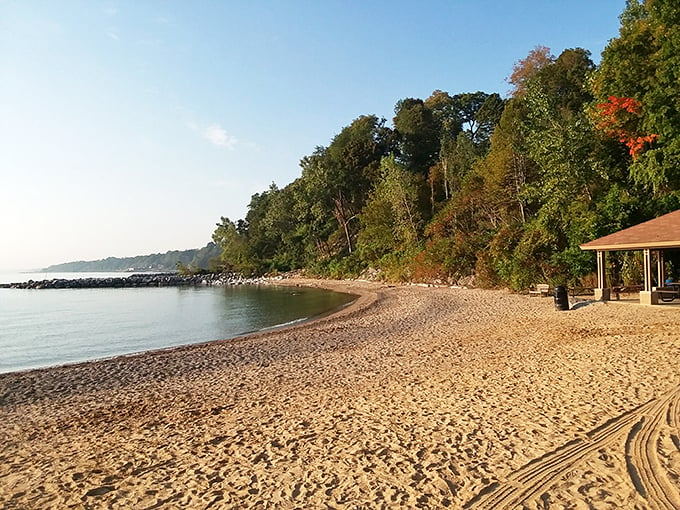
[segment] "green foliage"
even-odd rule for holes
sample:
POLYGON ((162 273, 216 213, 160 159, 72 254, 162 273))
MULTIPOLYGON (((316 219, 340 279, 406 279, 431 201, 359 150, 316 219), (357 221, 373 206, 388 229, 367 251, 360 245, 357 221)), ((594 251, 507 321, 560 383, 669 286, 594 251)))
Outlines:
POLYGON ((382 280, 386 281, 403 282, 401 283, 417 280, 414 271, 413 264, 416 253, 416 248, 401 252, 395 252, 386 254, 379 260, 378 265, 380 269, 380 276, 382 280))
POLYGON ((384 269, 383 263, 387 260, 392 267, 391 258, 385 259, 387 255, 404 253, 408 252, 418 245, 423 227, 422 213, 419 207, 419 199, 425 190, 425 185, 422 176, 410 173, 406 168, 399 164, 393 155, 382 159, 380 170, 380 177, 375 186, 360 217, 361 227, 357 246, 360 259, 368 266, 384 269))
POLYGON ((644 280, 643 257, 642 252, 624 252, 622 256, 621 272, 622 284, 629 286, 642 284, 644 280))
POLYGON ((302 183, 306 205, 310 213, 309 219, 316 236, 316 243, 320 248, 323 256, 334 256, 345 251, 350 255, 353 250, 359 226, 358 217, 378 171, 381 158, 392 150, 394 143, 393 132, 384 126, 384 120, 373 116, 361 116, 339 133, 333 140, 328 148, 318 147, 314 154, 302 160, 302 183))
MULTIPOLYGON (((213 238, 222 251, 223 266, 257 273, 303 268, 317 275, 337 278, 357 276, 372 268, 384 279, 398 281, 472 281, 481 286, 506 286, 519 290, 540 282, 571 285, 591 281, 595 264, 592 253, 581 251, 578 245, 680 207, 680 4, 672 0, 629 0, 621 19, 620 36, 609 42, 598 69, 584 48, 571 48, 554 57, 548 48, 538 46, 516 64, 509 81, 515 88, 510 99, 478 91, 453 95, 437 89, 427 99, 405 98, 396 103, 392 129, 375 116, 361 116, 340 131, 326 147, 320 146, 301 160, 302 176, 282 189, 275 187, 253 196, 245 220, 236 224, 223 217, 213 238), (638 104, 625 125, 633 132, 624 145, 603 127, 602 105, 638 104), (640 145, 631 153, 631 141, 640 145)), ((638 277, 635 258, 612 256, 612 276, 633 283, 638 277)))
POLYGON ((221 253, 219 266, 222 270, 240 272, 244 274, 248 274, 252 273, 252 268, 248 254, 246 240, 245 225, 242 221, 239 226, 225 217, 221 217, 221 221, 216 225, 217 227, 212 236, 213 242, 221 248, 221 253))
POLYGON ((504 108, 504 103, 498 94, 487 94, 478 90, 478 92, 465 94, 458 94, 453 98, 457 107, 458 113, 463 130, 477 149, 479 153, 485 152, 488 148, 488 144, 494 127, 499 121, 504 108))
POLYGON ((594 90, 598 100, 603 103, 610 96, 629 97, 638 101, 642 107, 640 126, 640 135, 658 135, 658 139, 645 152, 630 163, 630 174, 636 182, 644 186, 659 196, 666 194, 677 194, 680 183, 680 104, 680 48, 680 4, 673 0, 652 0, 642 3, 635 0, 629 0, 621 19, 620 36, 609 43, 602 56, 602 61, 594 80, 594 90))
POLYGON ((392 227, 395 221, 393 214, 392 204, 380 194, 376 193, 373 197, 370 197, 360 216, 361 226, 361 230, 358 237, 357 246, 357 250, 361 259, 368 265, 372 265, 386 254, 395 250, 395 238, 393 234, 392 227))
POLYGON ((192 270, 189 266, 184 264, 180 261, 178 261, 176 265, 176 269, 179 274, 183 276, 190 275, 192 274, 192 270))
POLYGON ((423 279, 427 277, 454 281, 473 273, 476 265, 477 254, 485 250, 494 227, 494 211, 485 198, 483 180, 477 176, 472 176, 464 182, 463 189, 451 199, 443 210, 434 217, 425 230, 426 240, 426 253, 419 256, 416 271, 423 279))
POLYGON ((435 164, 439 150, 440 142, 439 132, 434 113, 421 99, 407 98, 398 102, 395 109, 394 125, 399 137, 400 156, 399 160, 412 172, 427 175, 429 168, 435 164))
POLYGON ((358 256, 355 254, 330 260, 327 266, 327 273, 328 277, 336 279, 349 278, 354 278, 358 277, 364 267, 358 256))
POLYGON ((176 269, 179 274, 183 276, 191 276, 210 273, 207 269, 202 268, 191 263, 187 265, 182 263, 183 262, 178 261, 176 265, 176 269))

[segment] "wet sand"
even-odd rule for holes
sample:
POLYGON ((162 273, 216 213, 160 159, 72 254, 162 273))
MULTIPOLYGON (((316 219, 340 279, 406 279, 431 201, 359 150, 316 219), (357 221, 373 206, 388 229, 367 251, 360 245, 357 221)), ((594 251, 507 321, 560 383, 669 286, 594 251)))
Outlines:
POLYGON ((297 327, 232 340, 44 370, 0 375, 0 508, 443 508, 680 508, 680 308, 596 303, 566 312, 555 311, 552 298, 531 298, 504 292, 352 282, 300 281, 292 283, 325 285, 362 296, 339 314, 297 327))

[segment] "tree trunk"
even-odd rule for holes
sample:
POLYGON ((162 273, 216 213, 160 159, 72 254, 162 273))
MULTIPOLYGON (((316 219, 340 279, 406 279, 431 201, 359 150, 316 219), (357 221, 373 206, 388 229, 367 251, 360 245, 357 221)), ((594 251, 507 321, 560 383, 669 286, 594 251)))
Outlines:
POLYGON ((349 223, 356 215, 352 214, 352 215, 348 217, 348 212, 344 204, 344 199, 341 193, 339 193, 338 197, 334 199, 334 214, 338 222, 342 227, 344 231, 347 241, 348 251, 351 254, 353 250, 350 232, 349 231, 349 223))

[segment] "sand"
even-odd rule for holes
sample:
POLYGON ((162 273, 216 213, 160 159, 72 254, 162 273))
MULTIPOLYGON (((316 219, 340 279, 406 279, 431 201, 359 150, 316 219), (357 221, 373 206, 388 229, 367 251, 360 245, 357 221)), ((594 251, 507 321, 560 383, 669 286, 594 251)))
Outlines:
POLYGON ((680 308, 596 303, 566 312, 555 311, 552 298, 534 298, 497 291, 381 285, 376 283, 300 281, 296 284, 320 284, 362 295, 356 304, 337 315, 301 326, 233 340, 45 370, 0 375, 0 508, 392 508, 680 508, 680 334, 680 308))

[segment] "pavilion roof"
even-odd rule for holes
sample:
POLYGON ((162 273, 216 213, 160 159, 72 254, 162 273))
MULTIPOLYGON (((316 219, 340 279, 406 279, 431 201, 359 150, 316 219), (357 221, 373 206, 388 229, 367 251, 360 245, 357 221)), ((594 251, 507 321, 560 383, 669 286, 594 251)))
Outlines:
POLYGON ((600 238, 580 245, 581 250, 593 250, 608 251, 631 250, 676 248, 680 248, 680 209, 659 217, 600 238))

